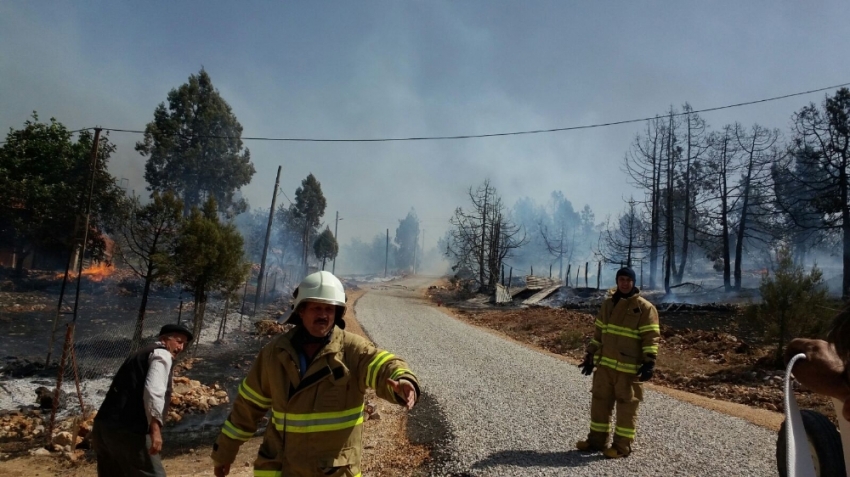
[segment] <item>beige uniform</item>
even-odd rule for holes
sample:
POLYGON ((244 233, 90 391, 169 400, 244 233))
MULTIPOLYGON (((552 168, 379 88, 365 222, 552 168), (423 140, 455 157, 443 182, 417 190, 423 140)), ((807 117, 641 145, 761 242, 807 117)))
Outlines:
POLYGON ((605 300, 596 319, 594 336, 587 348, 587 353, 593 354, 596 370, 593 375, 590 431, 587 441, 597 448, 605 448, 611 429, 611 415, 616 402, 616 424, 614 430, 613 447, 625 455, 631 453, 631 444, 635 438, 638 406, 643 397, 642 383, 638 381, 637 371, 644 362, 657 359, 660 330, 657 310, 650 302, 639 296, 638 290, 628 298, 622 298, 614 305, 613 295, 615 288, 605 300))
POLYGON ((360 476, 360 462, 362 451, 362 425, 364 418, 364 396, 367 388, 373 388, 380 398, 400 404, 404 404, 385 381, 389 378, 410 380, 418 389, 418 382, 406 363, 388 352, 377 348, 364 338, 335 327, 329 342, 319 351, 300 379, 298 354, 291 344, 294 330, 278 337, 263 348, 240 387, 230 415, 224 424, 212 451, 212 459, 219 464, 233 463, 241 443, 252 437, 261 418, 271 410, 270 419, 254 465, 254 476, 261 477, 360 476))

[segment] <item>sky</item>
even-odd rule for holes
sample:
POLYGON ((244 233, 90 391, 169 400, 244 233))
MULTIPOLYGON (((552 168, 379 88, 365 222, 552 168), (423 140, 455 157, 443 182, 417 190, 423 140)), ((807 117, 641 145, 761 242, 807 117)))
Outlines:
MULTIPOLYGON (((650 117, 687 102, 696 110, 796 93, 850 82, 850 25, 850 1, 579 2, 543 1, 220 2, 210 1, 151 2, 6 0, 0 3, 0 129, 20 128, 34 110, 44 120, 54 117, 71 129, 91 127, 143 130, 166 95, 204 67, 242 125, 244 136, 336 139, 472 135, 579 126, 650 117)), ((243 193, 253 207, 269 207, 277 166, 282 166, 280 203, 286 204, 309 172, 320 181, 328 203, 324 220, 333 230, 336 211, 340 217, 338 237, 342 244, 355 237, 368 241, 389 229, 391 234, 412 207, 418 212, 428 249, 446 232, 455 207, 468 207, 468 190, 489 178, 509 207, 524 196, 545 205, 552 191, 561 190, 577 209, 589 204, 600 222, 621 212, 630 196, 641 196, 622 171, 623 160, 642 123, 573 131, 464 140, 361 143, 246 142, 257 172, 243 193)), ((734 121, 780 129, 787 137, 792 114, 811 102, 820 103, 829 91, 703 114, 712 130, 734 121)), ((144 159, 133 148, 140 135, 112 132, 109 137, 118 146, 109 170, 138 194, 144 193, 144 159)))

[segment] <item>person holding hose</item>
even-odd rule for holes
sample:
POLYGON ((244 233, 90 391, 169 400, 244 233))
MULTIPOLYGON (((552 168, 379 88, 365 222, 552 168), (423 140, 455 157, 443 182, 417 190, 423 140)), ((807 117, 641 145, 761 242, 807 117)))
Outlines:
POLYGON ((638 407, 643 398, 642 383, 651 379, 657 357, 660 331, 657 309, 650 302, 640 296, 640 290, 635 286, 635 272, 626 266, 616 272, 616 286, 603 303, 600 311, 596 318, 594 335, 586 350, 585 359, 579 366, 583 375, 593 374, 590 429, 587 439, 576 442, 576 448, 581 451, 602 451, 604 456, 610 458, 629 457, 636 434, 638 407), (616 403, 616 420, 612 445, 607 447, 611 426, 611 417, 616 403))
POLYGON ((388 352, 377 348, 365 338, 344 331, 345 295, 342 283, 329 272, 321 271, 307 276, 295 291, 294 310, 286 322, 296 324, 295 328, 277 337, 262 349, 239 388, 232 410, 213 447, 214 476, 227 476, 241 444, 251 438, 258 428, 258 421, 270 411, 271 415, 254 466, 254 477, 281 477, 360 476, 365 397, 366 388, 372 388, 380 398, 412 409, 420 394, 418 380, 405 361, 388 352))
POLYGON ((850 305, 839 312, 834 319, 826 340, 801 338, 793 339, 787 346, 785 350, 785 360, 786 364, 795 356, 801 353, 806 355, 806 359, 796 362, 792 371, 795 378, 804 386, 814 392, 840 400, 843 404, 840 412, 845 419, 850 420, 850 370, 847 365, 850 360, 850 305))

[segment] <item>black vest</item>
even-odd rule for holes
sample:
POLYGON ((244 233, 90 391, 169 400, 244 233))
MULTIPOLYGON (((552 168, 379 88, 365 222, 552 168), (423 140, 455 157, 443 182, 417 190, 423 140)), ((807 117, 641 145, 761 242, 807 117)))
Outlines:
MULTIPOLYGON (((140 434, 146 434, 150 431, 144 407, 143 394, 149 366, 149 356, 156 349, 165 346, 158 342, 143 348, 126 359, 117 372, 95 419, 109 426, 116 427, 140 434)), ((167 416, 172 392, 172 378, 173 362, 167 380, 167 387, 164 400, 163 420, 167 416)))

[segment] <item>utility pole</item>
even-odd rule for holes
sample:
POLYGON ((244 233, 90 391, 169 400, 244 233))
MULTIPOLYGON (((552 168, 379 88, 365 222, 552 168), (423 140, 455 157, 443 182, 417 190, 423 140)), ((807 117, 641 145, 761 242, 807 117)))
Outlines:
MULTIPOLYGON (((95 128, 91 154, 91 173, 87 201, 85 207, 85 220, 77 270, 75 299, 71 322, 67 324, 62 356, 61 355, 56 387, 53 394, 53 402, 47 435, 49 440, 53 432, 65 368, 66 359, 70 358, 75 380, 75 385, 82 413, 85 414, 85 407, 83 402, 73 341, 75 326, 78 315, 78 309, 83 263, 86 250, 91 211, 91 207, 97 169, 97 158, 101 128, 95 128)), ((52 335, 46 363, 50 362, 50 354, 52 350, 54 337, 52 335)), ((56 320, 61 312, 62 302, 64 296, 60 296, 59 307, 58 305, 56 320)), ((66 271, 63 280, 63 289, 67 278, 70 267, 66 267, 66 271)), ((54 321, 54 331, 56 322, 54 321)))
POLYGON ((412 270, 414 276, 416 273, 416 259, 418 244, 419 242, 418 237, 415 240, 413 254, 413 261, 412 270))
POLYGON ((258 305, 263 288, 263 283, 265 276, 265 265, 270 237, 273 221, 277 193, 279 186, 279 182, 282 166, 278 167, 269 216, 267 228, 263 250, 257 284, 254 303, 253 314, 256 314, 258 305))
POLYGON ((386 242, 385 263, 385 277, 387 277, 388 267, 388 255, 389 235, 389 229, 387 229, 386 238, 386 242))
MULTIPOLYGON (((338 221, 340 220, 338 211, 336 211, 335 227, 334 234, 334 238, 337 242, 337 246, 339 247, 339 243, 337 237, 338 221)), ((335 266, 336 254, 334 257, 332 268, 332 274, 335 274, 335 266)), ((337 250, 337 254, 338 256, 338 252, 337 250)))

